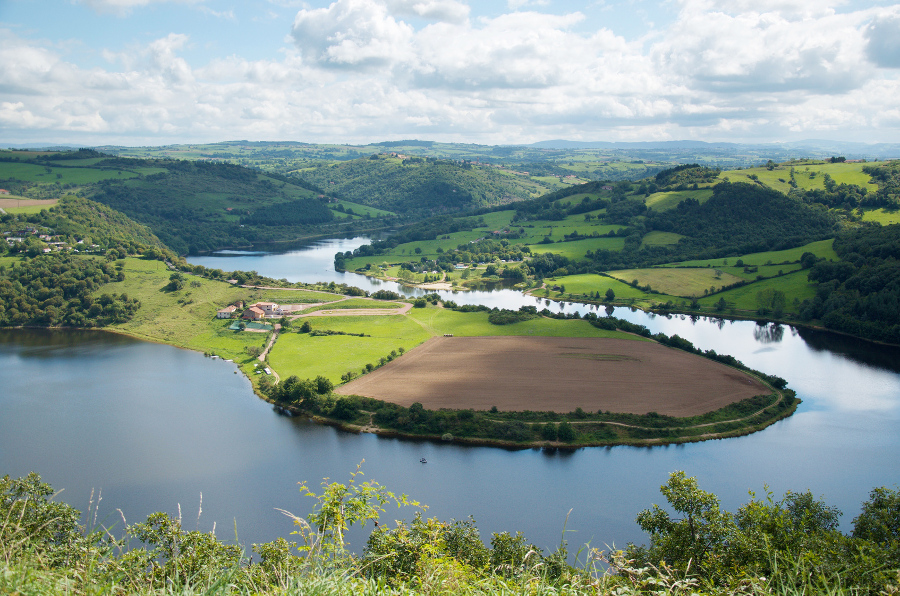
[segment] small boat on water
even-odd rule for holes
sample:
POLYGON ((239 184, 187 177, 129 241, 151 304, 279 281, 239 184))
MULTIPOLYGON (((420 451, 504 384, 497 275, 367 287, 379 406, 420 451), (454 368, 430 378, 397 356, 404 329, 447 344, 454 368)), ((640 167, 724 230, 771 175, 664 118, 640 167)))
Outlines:
POLYGON ((427 461, 424 457, 420 459, 420 463, 427 463, 427 461))

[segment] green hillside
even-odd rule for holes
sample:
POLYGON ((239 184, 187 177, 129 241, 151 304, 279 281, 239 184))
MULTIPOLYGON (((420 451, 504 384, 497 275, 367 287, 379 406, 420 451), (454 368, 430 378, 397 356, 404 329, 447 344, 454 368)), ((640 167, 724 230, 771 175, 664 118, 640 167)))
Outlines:
POLYGON ((524 174, 498 168, 433 159, 392 157, 388 155, 373 155, 367 158, 301 170, 297 173, 304 179, 338 197, 366 205, 403 213, 424 213, 449 212, 508 203, 541 195, 562 185, 538 182, 524 174))

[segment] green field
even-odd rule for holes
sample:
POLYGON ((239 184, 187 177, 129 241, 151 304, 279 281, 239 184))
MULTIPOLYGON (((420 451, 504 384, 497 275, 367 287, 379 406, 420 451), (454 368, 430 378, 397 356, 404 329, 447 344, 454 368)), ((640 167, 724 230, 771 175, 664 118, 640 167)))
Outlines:
POLYGON ((374 218, 392 216, 396 215, 392 212, 347 201, 339 201, 336 203, 331 203, 327 206, 333 210, 336 217, 346 217, 351 216, 345 212, 349 209, 353 211, 353 216, 358 218, 368 216, 374 218), (339 206, 343 207, 344 211, 341 211, 336 208, 339 206))
POLYGON ((462 313, 446 309, 429 307, 425 309, 412 309, 407 317, 419 323, 432 335, 452 334, 456 336, 470 337, 487 336, 537 336, 560 337, 609 337, 633 339, 645 339, 640 337, 616 331, 608 331, 597 328, 582 320, 555 320, 541 317, 508 325, 494 325, 488 322, 486 312, 462 313))
POLYGON ((790 181, 790 170, 794 167, 794 175, 798 188, 805 190, 824 189, 824 175, 828 174, 839 184, 850 184, 867 188, 870 193, 878 190, 877 185, 872 183, 870 177, 862 171, 862 167, 872 164, 860 163, 825 163, 821 161, 796 161, 777 165, 772 171, 764 167, 749 168, 741 170, 730 170, 721 174, 720 179, 728 178, 732 182, 755 182, 750 176, 756 176, 758 181, 785 194, 791 190, 790 181))
MULTIPOLYGON (((45 210, 59 202, 56 200, 50 200, 42 205, 30 205, 18 207, 19 206, 11 207, 3 207, 4 211, 11 214, 23 214, 28 215, 37 214, 44 210, 45 210)), ((23 198, 23 200, 29 200, 31 199, 23 198)))
POLYGON ((597 237, 565 242, 556 242, 552 244, 539 244, 530 246, 531 251, 535 254, 552 253, 564 256, 573 260, 578 260, 583 259, 588 251, 604 250, 615 251, 621 251, 624 245, 625 239, 622 237, 597 237))
POLYGON ((863 215, 863 221, 871 221, 879 223, 882 225, 891 225, 900 223, 900 210, 893 210, 878 209, 865 211, 863 215))
POLYGON ((737 257, 732 257, 721 259, 696 260, 670 264, 665 266, 704 267, 718 267, 735 264, 737 260, 741 260, 745 265, 756 266, 761 266, 771 263, 776 265, 787 263, 798 263, 803 253, 809 252, 821 259, 838 260, 838 256, 833 249, 833 239, 829 239, 811 243, 800 247, 778 251, 772 251, 748 254, 737 257))
MULTIPOLYGON (((548 286, 559 285, 565 287, 565 294, 582 295, 587 295, 599 292, 602 300, 608 289, 612 289, 617 300, 642 300, 648 298, 648 294, 621 281, 613 278, 596 274, 580 274, 547 279, 546 282, 548 286)), ((536 296, 541 296, 541 290, 535 290, 536 296)), ((555 296, 556 292, 551 292, 551 296, 555 296)))
POLYGON ((652 194, 646 198, 645 203, 647 207, 657 211, 664 211, 676 207, 678 203, 686 199, 691 198, 698 200, 702 204, 712 197, 713 191, 710 189, 701 189, 699 190, 671 191, 665 192, 659 192, 652 194))
POLYGON ((651 268, 649 269, 631 269, 607 272, 612 276, 627 283, 636 280, 640 286, 649 286, 653 289, 669 295, 681 297, 694 297, 703 296, 705 290, 716 289, 739 282, 741 278, 719 269, 709 268, 651 268))
POLYGON ((398 315, 381 316, 318 317, 309 319, 313 329, 340 331, 351 333, 364 333, 372 337, 358 337, 346 335, 312 336, 308 334, 288 333, 281 334, 269 355, 269 364, 283 378, 290 375, 296 375, 301 378, 313 378, 319 375, 325 376, 337 384, 345 372, 352 371, 359 373, 367 363, 377 365, 381 357, 387 357, 390 352, 402 348, 409 350, 430 338, 431 334, 406 316, 398 315))
POLYGON ((389 301, 374 300, 358 298, 351 298, 349 299, 325 304, 304 310, 303 313, 315 312, 325 310, 354 309, 397 309, 403 307, 400 303, 389 301))
POLYGON ((112 326, 111 330, 118 330, 150 341, 160 341, 203 352, 211 352, 242 363, 251 360, 244 351, 245 346, 262 345, 266 338, 265 333, 236 332, 226 329, 232 321, 215 319, 216 310, 241 299, 248 303, 267 301, 282 303, 304 303, 338 299, 342 296, 321 292, 278 290, 260 290, 236 287, 227 283, 186 275, 186 282, 181 290, 170 292, 163 289, 168 283, 171 272, 160 261, 129 258, 122 261, 125 281, 106 284, 94 293, 98 296, 103 293, 124 293, 141 301, 141 308, 130 322, 112 326))
POLYGON ((756 312, 759 307, 757 296, 759 292, 769 289, 777 290, 783 292, 786 297, 786 313, 796 314, 798 304, 804 300, 814 298, 816 285, 807 280, 808 271, 797 271, 786 275, 760 281, 700 299, 699 303, 704 307, 711 307, 721 299, 725 299, 728 309, 732 309, 756 312))
POLYGON ((136 177, 136 173, 128 171, 111 169, 99 169, 68 167, 40 166, 41 165, 7 162, 0 162, 0 179, 12 179, 47 184, 74 184, 79 185, 98 182, 102 180, 113 179, 124 179, 136 177))
POLYGON ((664 246, 676 244, 684 236, 671 232, 651 231, 642 237, 641 247, 650 246, 664 246))

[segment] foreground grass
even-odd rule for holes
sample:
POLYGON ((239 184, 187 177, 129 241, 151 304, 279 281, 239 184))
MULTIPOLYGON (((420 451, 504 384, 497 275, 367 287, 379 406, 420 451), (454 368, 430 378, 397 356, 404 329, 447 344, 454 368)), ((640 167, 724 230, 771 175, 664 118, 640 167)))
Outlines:
POLYGON ((570 557, 565 539, 552 554, 529 544, 521 533, 500 532, 483 541, 473 520, 447 522, 417 514, 412 521, 376 524, 387 504, 424 509, 428 508, 373 481, 361 481, 359 467, 346 483, 323 480, 319 494, 302 482, 301 492, 316 501, 306 518, 293 517, 299 544, 281 539, 253 546, 253 557, 240 546, 222 543, 214 534, 183 529, 181 520, 164 513, 152 513, 146 521, 121 528, 94 525, 96 510, 87 511, 88 528, 80 524, 81 513, 52 499, 53 489, 33 473, 19 479, 0 477, 0 593, 18 596, 171 595, 471 595, 716 596, 885 595, 899 593, 895 528, 884 538, 867 527, 868 519, 897 515, 898 492, 885 487, 873 489, 849 537, 834 528, 840 512, 807 493, 787 493, 781 500, 752 498, 734 514, 721 509, 718 497, 699 488, 695 479, 675 471, 661 490, 674 516, 656 506, 638 513, 637 522, 651 537, 650 545, 608 552, 587 545, 570 557), (349 526, 365 527, 370 520, 376 522, 362 554, 349 553, 343 537, 349 526))

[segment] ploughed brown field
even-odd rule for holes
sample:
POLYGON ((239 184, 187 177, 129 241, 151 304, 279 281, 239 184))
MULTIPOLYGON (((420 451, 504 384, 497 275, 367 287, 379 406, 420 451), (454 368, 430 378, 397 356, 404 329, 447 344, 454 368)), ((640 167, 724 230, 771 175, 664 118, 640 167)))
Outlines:
POLYGON ((441 408, 487 410, 493 406, 506 411, 524 410, 570 412, 577 407, 594 412, 598 410, 643 414, 650 412, 680 417, 702 414, 755 395, 767 394, 772 391, 753 377, 721 364, 652 342, 600 338, 513 337, 436 337, 378 369, 336 389, 337 393, 362 395, 407 406, 420 401, 428 410, 441 408))

